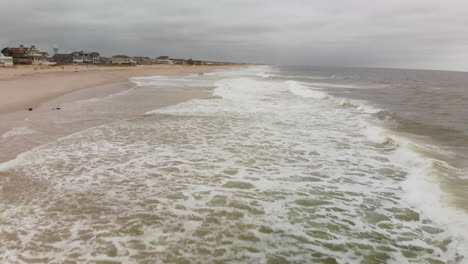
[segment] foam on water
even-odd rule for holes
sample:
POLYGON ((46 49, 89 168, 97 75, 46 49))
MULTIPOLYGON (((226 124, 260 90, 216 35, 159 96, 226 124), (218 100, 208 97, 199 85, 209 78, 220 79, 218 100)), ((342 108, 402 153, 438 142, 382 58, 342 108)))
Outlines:
POLYGON ((294 81, 287 81, 288 88, 290 92, 299 96, 306 98, 322 99, 326 99, 328 97, 325 93, 320 91, 314 90, 298 82, 294 81))
POLYGON ((188 76, 177 77, 161 76, 139 77, 129 79, 138 86, 158 86, 162 85, 166 87, 179 86, 183 85, 189 81, 191 82, 190 87, 205 87, 209 86, 212 82, 198 78, 199 75, 190 75, 188 76))
POLYGON ((3 140, 4 139, 16 136, 21 136, 33 134, 38 132, 26 126, 22 126, 20 127, 15 127, 6 132, 2 135, 3 140))
POLYGON ((270 78, 275 76, 276 75, 272 74, 261 72, 262 73, 257 73, 256 75, 257 77, 266 78, 270 78))
MULTIPOLYGON (((441 189, 439 184, 441 171, 437 170, 437 166, 441 166, 445 169, 459 171, 444 162, 423 156, 418 150, 430 148, 432 150, 436 147, 424 145, 420 142, 416 143, 400 135, 397 135, 381 127, 365 122, 364 125, 364 134, 373 142, 379 144, 386 144, 392 142, 395 149, 390 157, 393 162, 404 168, 408 171, 408 176, 401 186, 405 192, 404 200, 412 207, 417 208, 423 218, 433 221, 446 229, 452 239, 454 240, 455 248, 448 252, 448 254, 456 255, 460 252, 468 252, 468 215, 447 204, 447 195, 441 189)), ((467 263, 467 259, 463 259, 462 263, 467 263)))
MULTIPOLYGON (((452 224, 460 229, 462 222, 445 222, 425 211, 430 207, 421 206, 421 199, 427 199, 439 210, 445 210, 433 185, 425 185, 427 164, 424 156, 419 160, 406 155, 409 147, 389 132, 366 123, 370 114, 357 107, 340 106, 333 98, 316 98, 325 90, 315 90, 302 83, 259 77, 258 73, 270 69, 265 67, 252 67, 186 78, 174 77, 174 81, 189 86, 197 78, 215 88, 213 93, 218 98, 206 100, 194 100, 166 108, 153 110, 135 118, 86 130, 23 154, 0 171, 2 175, 9 175, 3 185, 0 207, 1 216, 0 259, 7 262, 41 262, 61 263, 68 261, 83 263, 106 261, 129 263, 219 262, 224 263, 459 263, 466 262, 465 233, 455 234, 452 224), (419 190, 413 190, 417 184, 423 184, 419 190)), ((152 83, 156 78, 148 78, 145 82, 152 83)))

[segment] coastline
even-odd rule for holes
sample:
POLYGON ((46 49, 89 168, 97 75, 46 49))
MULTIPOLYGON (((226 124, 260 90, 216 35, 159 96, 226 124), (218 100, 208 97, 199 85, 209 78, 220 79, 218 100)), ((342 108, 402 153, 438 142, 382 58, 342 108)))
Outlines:
POLYGON ((149 65, 127 66, 84 66, 67 65, 54 67, 44 66, 42 67, 26 66, 9 69, 0 69, 0 105, 0 114, 10 113, 23 110, 29 108, 35 108, 47 101, 80 89, 96 87, 116 83, 129 82, 129 78, 134 77, 140 77, 160 75, 165 76, 173 76, 184 75, 192 73, 203 73, 218 70, 239 67, 239 65, 194 66, 168 65, 149 65))
MULTIPOLYGON (((108 115, 113 109, 90 110, 80 102, 98 99, 103 99, 128 90, 137 85, 128 78, 159 75, 164 76, 180 76, 197 73, 240 67, 231 65, 221 66, 194 66, 150 65, 139 67, 109 67, 95 71, 84 68, 80 72, 44 72, 26 76, 15 76, 7 80, 0 78, 0 91, 3 95, 0 99, 0 124, 0 163, 6 162, 13 159, 19 154, 77 132, 96 126, 118 121, 108 115), (33 85, 38 88, 35 93, 27 93, 32 89, 33 85), (26 111, 24 107, 33 107, 33 111, 26 111), (4 107, 6 102, 14 107, 4 107), (74 122, 83 119, 87 122, 74 122), (27 97, 17 101, 22 96, 27 97), (55 112, 56 107, 61 109, 55 112), (75 80, 82 80, 80 83, 75 80), (9 92, 11 96, 6 96, 9 92)), ((158 99, 153 102, 154 109, 169 106, 193 99, 212 98, 211 89, 190 89, 158 88, 158 99)))

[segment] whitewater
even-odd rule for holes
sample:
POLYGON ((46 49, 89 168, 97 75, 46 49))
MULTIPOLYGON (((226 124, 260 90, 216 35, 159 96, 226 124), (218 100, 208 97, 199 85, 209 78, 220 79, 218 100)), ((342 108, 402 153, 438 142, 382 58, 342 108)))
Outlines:
MULTIPOLYGON (((288 72, 277 67, 256 66, 181 77, 155 77, 133 78, 136 88, 105 100, 122 100, 139 93, 154 97, 161 87, 211 88, 213 98, 192 100, 167 107, 149 110, 135 106, 132 116, 107 124, 93 127, 21 154, 15 159, 0 165, 2 181, 0 208, 0 262, 8 263, 468 263, 468 214, 450 203, 450 196, 439 182, 447 175, 462 175, 464 171, 443 158, 453 153, 423 137, 412 136, 406 131, 397 131, 389 109, 362 98, 345 97, 351 92, 370 87, 359 83, 332 83, 340 75, 333 72, 320 75, 288 72), (25 186, 20 192, 17 184, 25 186)), ((27 136, 35 131, 22 127, 6 133, 3 138, 27 136)), ((387 89, 386 84, 380 83, 372 89, 387 89)))

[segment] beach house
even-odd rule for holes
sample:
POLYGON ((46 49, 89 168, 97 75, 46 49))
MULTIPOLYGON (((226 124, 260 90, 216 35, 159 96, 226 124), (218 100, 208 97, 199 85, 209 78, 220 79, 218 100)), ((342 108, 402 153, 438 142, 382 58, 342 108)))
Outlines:
POLYGON ((174 64, 181 65, 185 65, 187 64, 187 60, 183 59, 170 59, 172 60, 174 64))
POLYGON ((73 55, 71 54, 54 54, 52 57, 52 61, 56 62, 58 64, 73 64, 73 55))
POLYGON ((14 65, 13 63, 13 59, 12 57, 8 57, 4 56, 0 51, 0 67, 10 67, 14 65))
POLYGON ((69 54, 55 54, 52 58, 52 60, 58 64, 98 64, 102 61, 100 59, 100 55, 98 52, 94 52, 76 51, 78 52, 73 52, 69 54))
POLYGON ((174 62, 168 57, 170 56, 159 56, 158 58, 157 56, 155 63, 160 64, 174 64, 174 62))
POLYGON ((123 65, 135 65, 136 63, 131 57, 124 55, 116 55, 112 57, 112 64, 123 65))
POLYGON ((14 64, 33 65, 44 65, 48 64, 48 58, 43 54, 33 45, 30 47, 24 47, 24 45, 20 45, 20 47, 14 48, 9 47, 5 48, 1 51, 5 56, 12 57, 14 64))
POLYGON ((96 64, 100 63, 100 54, 97 52, 90 52, 80 51, 78 52, 73 52, 74 61, 78 62, 78 61, 84 64, 96 64))
POLYGON ((112 59, 107 57, 102 57, 101 55, 100 60, 100 62, 98 63, 103 64, 112 64, 112 59))
POLYGON ((137 56, 135 56, 134 58, 133 56, 133 60, 139 65, 149 65, 154 63, 154 60, 149 57, 137 56))

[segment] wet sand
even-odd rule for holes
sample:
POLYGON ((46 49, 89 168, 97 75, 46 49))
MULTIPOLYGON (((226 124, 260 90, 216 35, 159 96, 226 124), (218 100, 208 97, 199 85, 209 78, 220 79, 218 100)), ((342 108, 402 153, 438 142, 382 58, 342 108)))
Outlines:
POLYGON ((0 68, 0 114, 13 112, 37 107, 42 103, 52 99, 79 89, 95 87, 114 83, 127 82, 129 77, 138 77, 160 75, 169 76, 184 75, 192 73, 202 73, 222 69, 237 67, 232 65, 208 66, 155 65, 123 66, 79 66, 69 65, 67 66, 28 66, 12 68, 0 68))
MULTIPOLYGON (((30 75, 19 75, 13 76, 9 79, 0 79, 0 126, 0 163, 13 159, 19 154, 38 146, 52 142, 60 138, 92 127, 117 121, 114 114, 109 114, 120 110, 97 106, 90 107, 83 103, 90 99, 103 99, 107 96, 125 92, 136 85, 127 80, 131 77, 136 77, 156 75, 170 76, 206 72, 232 67, 234 66, 191 66, 151 65, 148 66, 124 67, 100 67, 94 72, 93 68, 79 67, 79 72, 41 72, 30 75), (25 107, 32 107, 34 111, 25 111, 25 107)), ((197 98, 208 98, 212 96, 209 89, 169 89, 158 89, 159 97, 151 103, 154 108, 164 107, 197 98)), ((4 71, 2 77, 6 76, 4 71)))

